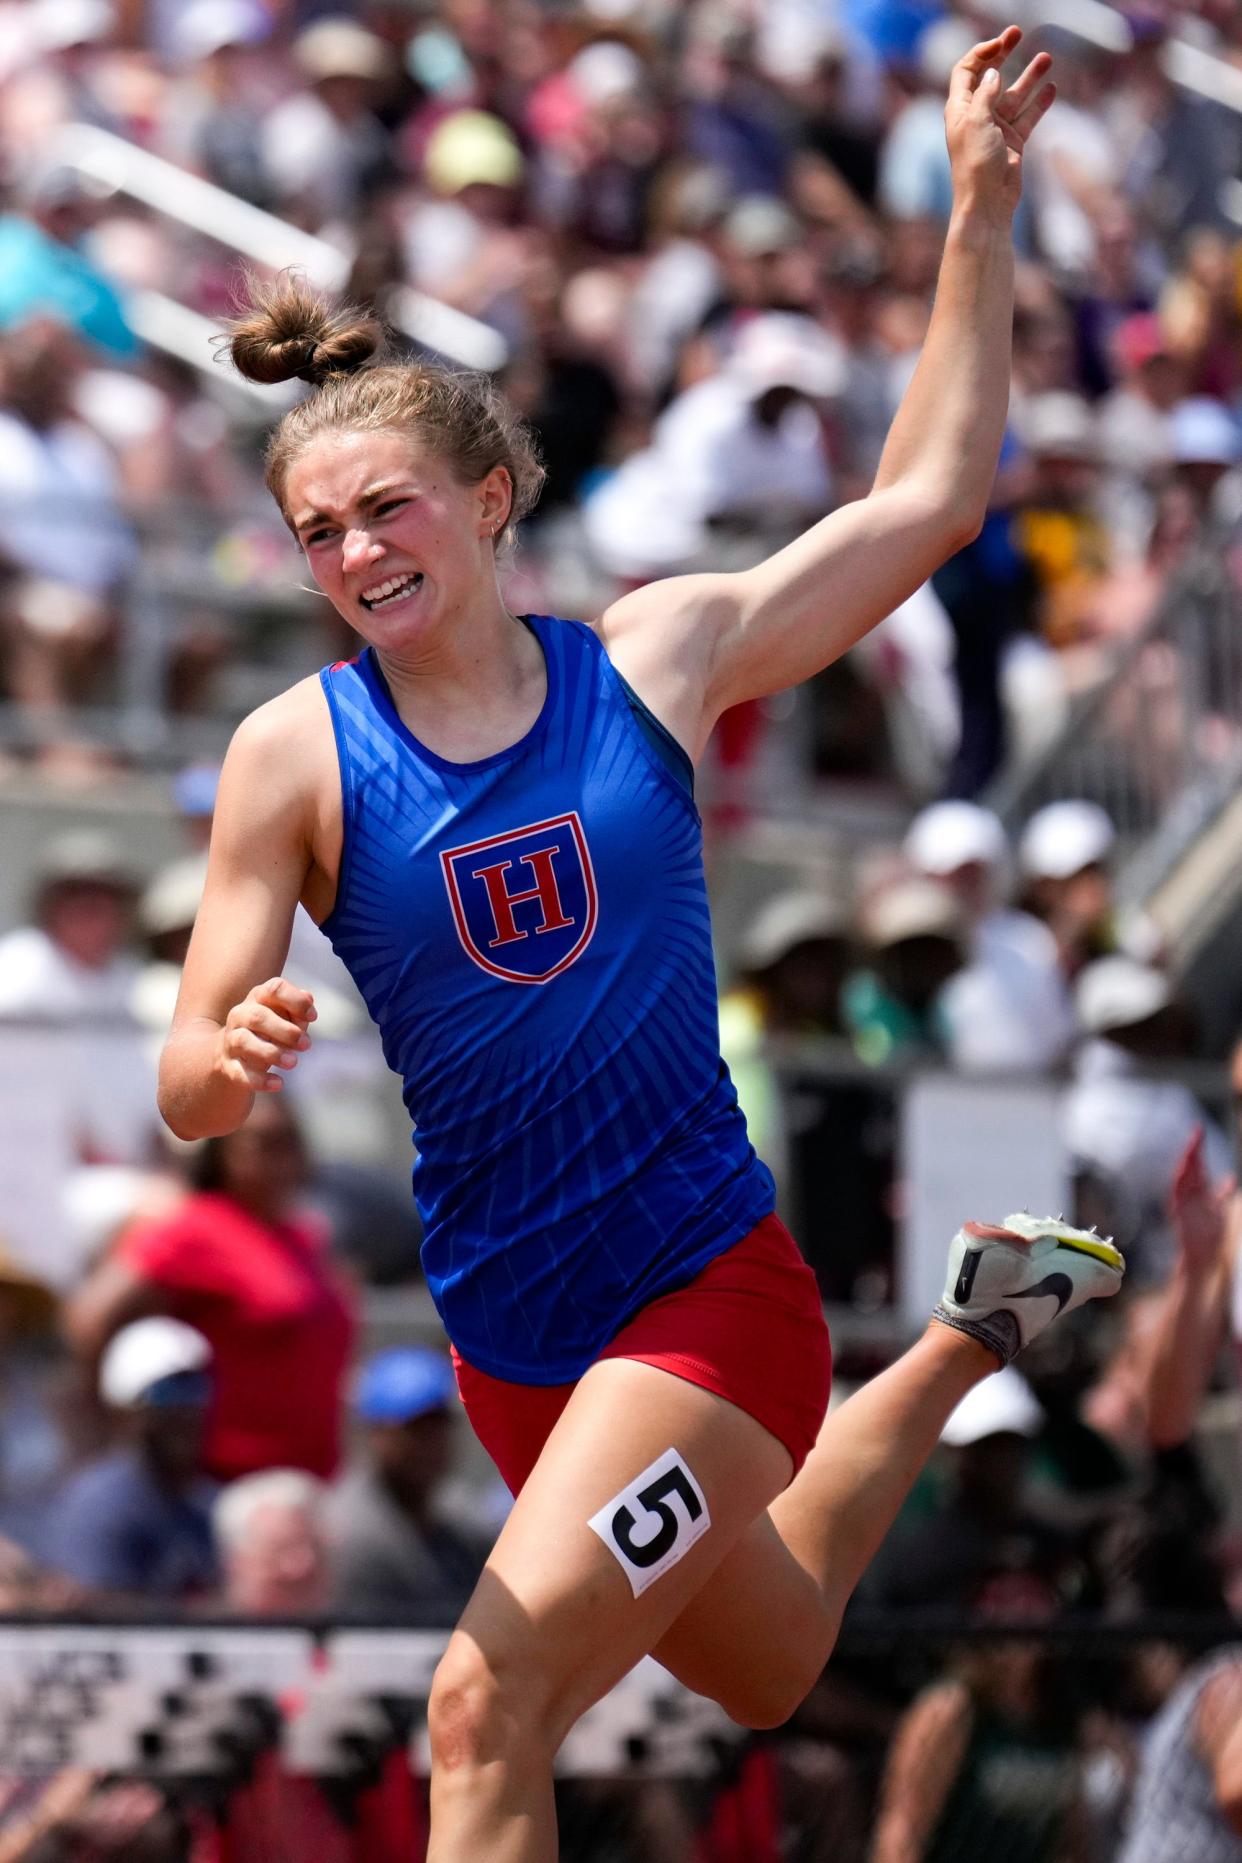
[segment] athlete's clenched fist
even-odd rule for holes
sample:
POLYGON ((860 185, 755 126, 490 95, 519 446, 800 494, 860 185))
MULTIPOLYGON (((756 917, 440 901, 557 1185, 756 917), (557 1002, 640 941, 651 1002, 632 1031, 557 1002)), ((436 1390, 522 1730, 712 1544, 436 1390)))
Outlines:
POLYGON ((230 1081, 256 1092, 276 1092, 283 1087, 283 1073, 295 1068, 300 1053, 310 1048, 309 1025, 318 1016, 311 993, 278 976, 253 987, 244 999, 230 1010, 220 1033, 217 1060, 218 1071, 230 1081))

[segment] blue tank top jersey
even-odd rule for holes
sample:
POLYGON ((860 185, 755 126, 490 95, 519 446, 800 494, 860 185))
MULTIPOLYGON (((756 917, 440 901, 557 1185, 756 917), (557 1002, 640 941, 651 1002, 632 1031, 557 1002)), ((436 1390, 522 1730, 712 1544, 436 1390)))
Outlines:
POLYGON ((547 698, 531 730, 513 747, 472 763, 447 762, 419 743, 401 721, 372 650, 321 674, 334 722, 343 786, 344 842, 336 905, 323 926, 378 1023, 388 1064, 401 1076, 418 1148, 413 1187, 425 1230, 422 1262, 448 1335, 468 1362, 498 1378, 537 1385, 574 1381, 641 1306, 687 1281, 774 1209, 773 1179, 754 1154, 719 1047, 716 988, 698 819, 684 754, 623 683, 594 633, 582 623, 529 616, 547 664, 547 698))

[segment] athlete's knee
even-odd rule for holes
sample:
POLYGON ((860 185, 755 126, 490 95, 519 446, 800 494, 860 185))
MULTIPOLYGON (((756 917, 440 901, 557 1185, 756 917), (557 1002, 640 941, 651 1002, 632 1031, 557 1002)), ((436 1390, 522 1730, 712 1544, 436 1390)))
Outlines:
POLYGON ((456 1632, 451 1640, 433 1678, 428 1705, 428 1734, 433 1760, 442 1773, 472 1769, 489 1762, 533 1760, 549 1742, 546 1692, 529 1669, 519 1673, 518 1661, 504 1652, 485 1653, 474 1640, 456 1632))
POLYGON ((744 1672, 730 1676, 724 1685, 713 1691, 716 1701, 737 1724, 756 1731, 768 1731, 784 1725, 800 1707, 818 1681, 835 1643, 837 1625, 826 1620, 816 1631, 781 1648, 774 1642, 764 1659, 744 1672))

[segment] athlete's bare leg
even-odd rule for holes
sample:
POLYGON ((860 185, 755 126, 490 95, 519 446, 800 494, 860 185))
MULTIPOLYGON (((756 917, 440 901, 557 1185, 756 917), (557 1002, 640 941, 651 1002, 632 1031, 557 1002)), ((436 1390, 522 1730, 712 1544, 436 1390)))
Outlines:
POLYGON ((1125 1264, 1109 1241, 1055 1219, 1018 1214, 999 1225, 965 1224, 952 1241, 945 1293, 925 1334, 909 1352, 828 1417, 800 1475, 751 1528, 653 1653, 687 1684, 716 1699, 738 1720, 756 1726, 776 1725, 788 1717, 812 1686, 833 1647, 845 1605, 960 1398, 1063 1311, 1118 1290, 1125 1264))
POLYGON ((789 1452, 755 1420, 725 1400, 654 1367, 620 1359, 594 1365, 581 1380, 512 1511, 438 1670, 428 1714, 433 1763, 430 1863, 546 1863, 557 1856, 551 1770, 555 1752, 574 1721, 657 1643, 748 1528, 790 1481, 789 1452), (602 1510, 610 1520, 627 1487, 672 1449, 681 1472, 654 1476, 649 1503, 634 1496, 621 1546, 587 1524, 602 1510), (652 1569, 640 1562, 671 1520, 673 1562, 635 1595, 652 1569), (638 1549, 638 1561, 626 1559, 623 1544, 638 1549))
POLYGON ((828 1416, 813 1450, 797 1477, 741 1539, 652 1653, 690 1687, 717 1700, 743 1725, 772 1726, 786 1720, 815 1683, 832 1649, 846 1603, 893 1521, 956 1404, 974 1384, 997 1369, 997 1356, 967 1336, 934 1323, 912 1349, 828 1416))
POLYGON ((845 1604, 961 1397, 1047 1321, 1050 1300, 1058 1312, 1120 1285, 1121 1257, 1099 1239, 1030 1217, 1016 1217, 1030 1233, 968 1225, 955 1239, 941 1318, 906 1355, 829 1417, 803 1470, 791 1484, 789 1452, 759 1424, 729 1402, 651 1366, 618 1358, 592 1366, 576 1389, 511 1515, 439 1669, 428 1713, 433 1759, 431 1863, 548 1863, 556 1854, 551 1762, 572 1723, 648 1651, 743 1722, 768 1726, 785 1719, 812 1686, 831 1650, 845 1604), (654 1579, 650 1554, 658 1542, 670 1555, 654 1579))

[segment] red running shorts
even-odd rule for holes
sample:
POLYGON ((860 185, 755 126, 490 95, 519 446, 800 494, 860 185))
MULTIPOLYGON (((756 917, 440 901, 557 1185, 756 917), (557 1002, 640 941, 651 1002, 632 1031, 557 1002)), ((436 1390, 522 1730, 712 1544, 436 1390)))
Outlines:
MULTIPOLYGON (((600 1360, 624 1358, 650 1364, 724 1397, 757 1420, 789 1450, 797 1473, 815 1441, 827 1409, 831 1380, 831 1349, 817 1284, 783 1223, 773 1214, 710 1263, 690 1283, 651 1302, 626 1325, 600 1355, 600 1360)), ((537 1386, 498 1380, 470 1365, 452 1351, 459 1391, 472 1427, 514 1496, 521 1490, 576 1385, 537 1386)))

